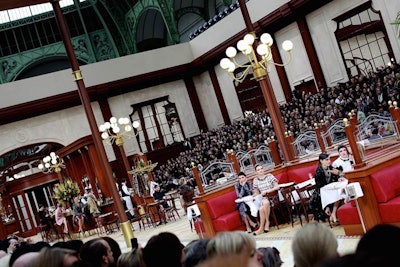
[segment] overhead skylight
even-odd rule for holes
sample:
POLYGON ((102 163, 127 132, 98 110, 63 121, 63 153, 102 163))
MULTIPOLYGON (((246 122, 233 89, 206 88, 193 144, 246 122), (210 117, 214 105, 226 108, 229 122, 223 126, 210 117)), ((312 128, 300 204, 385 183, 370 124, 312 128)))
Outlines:
MULTIPOLYGON (((17 20, 25 18, 43 13, 47 12, 52 11, 52 5, 49 3, 44 3, 46 4, 41 4, 30 6, 19 8, 4 11, 0 11, 0 24, 6 23, 17 20)), ((61 7, 61 8, 67 6, 72 5, 74 4, 74 0, 61 0, 59 3, 61 7)), ((87 1, 85 0, 78 0, 81 2, 87 1)))

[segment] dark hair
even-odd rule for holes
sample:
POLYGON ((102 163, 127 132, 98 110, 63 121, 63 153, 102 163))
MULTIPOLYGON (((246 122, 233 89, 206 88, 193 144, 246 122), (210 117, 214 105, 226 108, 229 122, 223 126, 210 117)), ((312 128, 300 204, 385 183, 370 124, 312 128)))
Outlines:
POLYGON ((245 176, 247 175, 243 172, 239 172, 238 174, 238 178, 240 176, 245 176))
POLYGON ((197 265, 205 260, 207 256, 206 249, 209 239, 199 239, 193 241, 186 246, 184 250, 185 250, 185 255, 183 261, 183 266, 186 267, 192 267, 197 266, 197 265))
POLYGON ((321 153, 319 156, 319 160, 323 160, 327 158, 329 158, 329 154, 325 153, 321 153))
POLYGON ((82 240, 78 239, 71 239, 73 240, 64 241, 60 241, 53 244, 52 247, 66 248, 67 249, 73 250, 77 252, 79 252, 81 248, 84 243, 82 240))
POLYGON ((117 241, 114 239, 108 236, 103 236, 102 238, 108 243, 110 247, 112 252, 113 252, 114 261, 116 262, 117 261, 119 257, 122 253, 121 249, 117 241))
POLYGON ((344 145, 339 145, 338 148, 338 153, 341 148, 345 148, 347 152, 349 152, 346 146, 344 145))
POLYGON ((179 239, 175 234, 168 232, 163 232, 159 234, 151 237, 148 241, 146 245, 143 250, 143 259, 145 263, 146 267, 157 267, 161 266, 176 267, 181 267, 182 265, 181 261, 182 251, 184 247, 181 243, 179 239))
POLYGON ((83 244, 83 245, 80 250, 80 257, 82 261, 89 265, 94 266, 101 266, 102 258, 103 255, 107 255, 107 248, 101 241, 107 242, 102 238, 96 238, 90 240, 83 244))
POLYGON ((256 164, 255 166, 255 170, 257 170, 257 167, 260 167, 258 166, 263 167, 261 164, 256 164))

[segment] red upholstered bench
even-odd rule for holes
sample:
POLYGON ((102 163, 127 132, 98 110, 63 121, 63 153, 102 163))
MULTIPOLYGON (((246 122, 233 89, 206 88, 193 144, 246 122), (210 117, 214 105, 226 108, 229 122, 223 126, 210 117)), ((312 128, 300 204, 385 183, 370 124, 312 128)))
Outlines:
MULTIPOLYGON (((370 175, 371 182, 378 205, 378 211, 381 218, 381 223, 400 223, 400 163, 397 163, 376 172, 370 175)), ((341 206, 338 210, 338 218, 342 226, 362 224, 361 223, 355 203, 352 201, 341 206)))
POLYGON ((240 217, 240 214, 236 207, 235 199, 237 198, 234 190, 229 192, 222 195, 217 196, 206 201, 206 203, 212 222, 214 228, 216 232, 228 231, 239 230, 245 230, 245 226, 240 217))
POLYGON ((289 181, 297 183, 297 184, 305 181, 309 179, 309 173, 311 173, 313 177, 317 168, 317 164, 313 164, 313 165, 301 167, 302 168, 291 168, 287 170, 287 174, 288 178, 289 181))
POLYGON ((371 175, 371 181, 378 204, 379 210, 380 215, 383 223, 389 223, 400 222, 400 162, 391 166, 381 170, 371 175))

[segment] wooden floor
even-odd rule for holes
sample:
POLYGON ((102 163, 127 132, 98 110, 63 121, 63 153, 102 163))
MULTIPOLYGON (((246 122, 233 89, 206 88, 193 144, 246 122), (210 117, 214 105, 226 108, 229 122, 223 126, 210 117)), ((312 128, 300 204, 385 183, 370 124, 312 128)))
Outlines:
MULTIPOLYGON (((274 227, 270 228, 270 233, 260 235, 254 237, 257 243, 257 247, 262 247, 273 246, 279 249, 284 262, 282 267, 293 267, 293 259, 291 251, 291 240, 297 230, 301 227, 300 223, 297 220, 292 228, 291 224, 285 224, 279 225, 279 230, 274 227)), ((138 222, 134 223, 134 235, 138 240, 139 245, 143 247, 152 236, 162 232, 171 232, 176 234, 184 245, 195 239, 200 238, 196 233, 191 231, 189 222, 183 214, 183 210, 180 209, 181 218, 156 227, 146 228, 146 230, 139 230, 138 222)), ((345 236, 343 228, 339 225, 332 228, 332 230, 337 237, 339 246, 338 250, 341 255, 347 254, 353 252, 356 247, 360 237, 358 236, 351 237, 345 236)), ((124 241, 124 237, 121 231, 107 235, 116 240, 120 245, 123 252, 129 251, 130 249, 124 241)), ((93 232, 91 236, 87 236, 83 238, 83 242, 99 236, 93 232)), ((34 236, 35 240, 41 240, 40 235, 34 236)), ((179 201, 176 201, 177 207, 180 208, 179 201)), ((325 224, 329 227, 328 223, 325 224)))

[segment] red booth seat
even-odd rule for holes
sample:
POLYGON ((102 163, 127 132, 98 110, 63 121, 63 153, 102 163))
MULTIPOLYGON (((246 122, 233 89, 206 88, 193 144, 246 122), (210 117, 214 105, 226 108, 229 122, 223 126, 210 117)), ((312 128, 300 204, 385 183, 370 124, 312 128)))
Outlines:
POLYGON ((212 222, 214 229, 216 232, 236 230, 245 230, 245 226, 240 217, 240 215, 236 207, 235 201, 237 198, 234 190, 229 192, 210 199, 206 201, 207 206, 212 222))
MULTIPOLYGON (((400 163, 397 163, 376 172, 370 175, 371 182, 377 202, 379 214, 381 218, 381 223, 400 223, 400 163)), ((338 210, 338 219, 343 226, 350 225, 361 224, 355 204, 348 203, 341 206, 338 210)))

